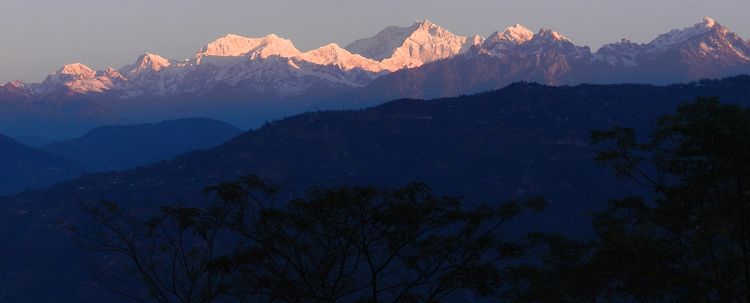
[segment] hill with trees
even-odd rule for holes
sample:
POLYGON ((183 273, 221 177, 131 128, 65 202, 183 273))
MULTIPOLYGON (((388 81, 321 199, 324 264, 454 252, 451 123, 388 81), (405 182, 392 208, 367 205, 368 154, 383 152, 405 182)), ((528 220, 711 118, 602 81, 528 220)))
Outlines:
POLYGON ((242 131, 227 123, 215 120, 203 118, 190 118, 186 119, 164 121, 157 123, 99 127, 87 132, 84 136, 66 141, 56 142, 40 148, 46 152, 73 160, 82 165, 90 172, 97 172, 127 169, 167 159, 194 150, 211 148, 227 141, 242 131))
POLYGON ((586 211, 605 209, 608 200, 631 195, 649 196, 654 194, 641 187, 619 179, 593 161, 597 148, 589 144, 591 131, 618 125, 632 126, 635 134, 644 134, 653 129, 657 118, 698 97, 716 96, 726 103, 749 105, 750 77, 742 76, 727 79, 666 86, 638 85, 587 85, 555 87, 524 83, 515 84, 500 90, 475 95, 433 100, 398 100, 365 110, 316 112, 299 115, 270 123, 256 130, 244 133, 213 149, 189 153, 173 159, 122 172, 90 175, 43 190, 3 199, 0 232, 6 239, 0 265, 21 277, 48 277, 32 281, 20 278, 4 281, 15 285, 13 294, 24 294, 86 296, 68 291, 77 288, 67 283, 89 277, 80 269, 89 266, 54 222, 80 216, 79 203, 106 200, 115 201, 124 207, 148 213, 163 205, 178 201, 200 206, 211 202, 211 198, 203 194, 202 188, 254 174, 283 187, 283 199, 302 196, 312 185, 327 188, 345 185, 372 185, 388 188, 419 180, 432 187, 437 195, 462 196, 469 207, 500 200, 541 196, 548 200, 548 209, 543 215, 526 218, 514 228, 530 228, 581 235, 592 235, 586 211), (36 275, 42 272, 69 272, 73 275, 63 281, 56 275, 36 275), (40 285, 60 285, 60 288, 38 290, 40 285), (20 264, 41 264, 35 268, 20 264))
POLYGON ((58 182, 80 176, 85 171, 83 167, 67 159, 49 154, 35 149, 22 144, 9 137, 0 134, 0 195, 4 195, 16 193, 28 189, 33 189, 54 184, 58 182))

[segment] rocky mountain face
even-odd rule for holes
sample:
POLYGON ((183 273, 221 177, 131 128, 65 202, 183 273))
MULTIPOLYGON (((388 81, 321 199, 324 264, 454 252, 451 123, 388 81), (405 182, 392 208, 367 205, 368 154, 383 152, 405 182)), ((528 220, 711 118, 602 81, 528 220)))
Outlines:
POLYGON ((30 89, 26 87, 26 84, 19 80, 9 82, 3 85, 0 85, 0 99, 4 100, 25 99, 29 98, 34 94, 30 89))
POLYGON ((456 35, 437 25, 426 20, 421 20, 409 27, 400 27, 390 26, 372 37, 355 41, 345 48, 351 52, 371 59, 380 61, 383 67, 390 71, 418 67, 428 63, 452 57, 465 52, 473 46, 482 42, 483 38, 478 36, 466 37, 456 35))
POLYGON ((482 43, 463 54, 412 69, 398 71, 378 78, 366 88, 361 89, 356 99, 363 100, 385 100, 396 97, 410 97, 431 98, 471 93, 479 91, 500 88, 517 81, 527 81, 555 85, 567 85, 583 83, 643 83, 658 84, 677 83, 750 73, 750 42, 744 40, 712 19, 706 18, 699 23, 687 28, 670 31, 645 44, 637 44, 624 39, 618 42, 605 45, 593 54, 588 47, 580 47, 562 35, 549 29, 543 29, 535 34, 522 26, 516 25, 491 35, 482 43))
MULTIPOLYGON (((604 46, 595 52, 584 46, 578 46, 561 34, 549 29, 541 29, 535 33, 518 24, 484 38, 459 36, 425 19, 407 27, 390 26, 371 37, 358 40, 344 47, 334 44, 307 51, 299 51, 291 41, 272 34, 257 39, 230 34, 205 45, 190 58, 173 60, 149 53, 141 55, 133 64, 117 69, 112 68, 96 71, 80 63, 66 65, 37 85, 14 82, 0 86, 0 112, 44 122, 77 121, 69 124, 96 125, 101 122, 159 120, 199 115, 225 120, 244 128, 256 127, 266 121, 309 110, 347 108, 378 103, 401 97, 443 97, 499 88, 518 81, 530 81, 553 85, 585 83, 675 83, 750 73, 750 43, 712 19, 706 18, 693 26, 668 32, 645 44, 637 44, 624 39, 604 46)), ((10 119, 0 123, 0 131, 16 134, 20 122, 10 119)))
POLYGON ((750 72, 750 42, 744 40, 735 33, 710 18, 706 17, 700 22, 691 27, 671 31, 661 35, 649 43, 645 44, 637 44, 627 41, 606 45, 599 50, 595 55, 598 61, 606 62, 620 72, 621 78, 615 78, 609 81, 636 81, 658 83, 666 83, 678 81, 688 81, 697 79, 722 77, 732 74, 746 73, 750 72))
POLYGON ((298 50, 291 41, 272 34, 259 38, 251 38, 230 34, 209 43, 198 50, 193 57, 181 61, 166 59, 158 55, 149 53, 140 56, 135 63, 118 69, 109 68, 104 71, 95 71, 80 63, 66 65, 39 84, 32 85, 32 92, 39 97, 89 95, 105 95, 119 99, 129 99, 145 97, 169 97, 189 95, 206 95, 218 89, 230 88, 251 93, 261 93, 281 97, 308 94, 311 89, 358 87, 364 86, 380 75, 400 69, 417 67, 427 63, 451 57, 467 50, 482 39, 458 36, 424 19, 407 28, 389 27, 372 38, 357 41, 345 49, 335 44, 330 44, 305 52, 298 50), (387 49, 382 58, 377 54, 384 45, 387 49))

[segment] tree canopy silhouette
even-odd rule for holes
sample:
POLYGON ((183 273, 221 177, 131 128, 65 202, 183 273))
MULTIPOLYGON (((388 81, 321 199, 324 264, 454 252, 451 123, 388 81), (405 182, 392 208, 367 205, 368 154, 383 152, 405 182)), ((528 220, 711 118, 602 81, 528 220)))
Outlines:
POLYGON ((534 237, 513 237, 506 235, 507 223, 522 212, 542 210, 545 205, 543 200, 510 201, 499 206, 464 207, 460 198, 434 196, 426 185, 417 183, 392 190, 369 187, 343 187, 331 189, 313 189, 304 197, 280 204, 274 200, 279 189, 255 177, 211 187, 207 191, 217 196, 216 203, 207 207, 165 207, 148 219, 141 219, 109 202, 87 206, 84 211, 99 224, 88 230, 77 227, 78 239, 85 248, 109 253, 105 270, 98 275, 114 291, 137 301, 181 302, 444 302, 461 295, 482 296, 494 295, 505 282, 507 269, 527 254, 534 244, 534 237))
POLYGON ((592 142, 604 148, 597 153, 596 160, 612 168, 615 173, 653 190, 655 198, 628 197, 611 202, 605 210, 593 214, 592 221, 597 239, 586 244, 552 236, 548 242, 550 250, 539 267, 523 266, 517 268, 517 286, 508 296, 519 302, 749 302, 750 298, 750 138, 750 110, 739 106, 722 104, 716 98, 700 98, 694 102, 680 106, 675 113, 661 117, 647 142, 639 142, 634 130, 620 127, 592 133, 592 142))

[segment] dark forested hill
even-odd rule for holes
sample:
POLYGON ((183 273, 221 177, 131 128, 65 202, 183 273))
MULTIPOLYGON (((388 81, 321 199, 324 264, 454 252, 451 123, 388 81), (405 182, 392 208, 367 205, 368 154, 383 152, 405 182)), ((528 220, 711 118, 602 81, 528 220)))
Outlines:
POLYGON ((59 157, 48 154, 24 145, 6 136, 0 135, 0 195, 15 193, 23 190, 45 186, 81 175, 84 171, 83 168, 72 161, 59 157))
POLYGON ((126 169, 170 158, 189 151, 214 147, 241 133, 239 129, 229 124, 216 120, 201 118, 193 118, 167 121, 151 124, 143 124, 124 126, 110 126, 93 129, 81 137, 67 141, 54 143, 41 148, 47 152, 73 160, 82 165, 90 172, 95 172, 126 169))
MULTIPOLYGON (((363 111, 332 111, 302 114, 268 124, 258 130, 245 133, 214 149, 189 154, 132 171, 93 175, 60 185, 50 190, 27 195, 23 199, 53 195, 56 201, 64 201, 73 195, 88 199, 109 198, 127 202, 144 198, 193 197, 203 186, 252 173, 258 174, 295 188, 314 184, 321 185, 347 183, 397 184, 413 180, 426 181, 441 191, 481 197, 508 197, 518 193, 559 194, 569 187, 571 194, 579 191, 579 186, 592 186, 609 173, 592 164, 588 137, 591 130, 607 128, 615 124, 634 126, 643 130, 648 129, 655 118, 698 96, 720 96, 725 102, 742 103, 750 93, 750 77, 736 77, 723 80, 670 86, 630 85, 583 85, 571 87, 552 87, 533 84, 515 84, 501 90, 474 95, 428 101, 416 100, 398 100, 363 111)), ((604 190, 598 187, 590 187, 594 192, 604 190)))
MULTIPOLYGON (((198 202, 207 198, 200 192, 204 186, 250 174, 257 174, 282 185, 287 191, 297 192, 311 185, 370 184, 389 186, 417 180, 425 182, 441 194, 463 195, 472 203, 501 201, 508 198, 533 195, 546 197, 551 205, 545 215, 527 222, 528 227, 580 233, 583 211, 602 207, 608 199, 639 191, 615 179, 610 172, 592 162, 593 149, 588 143, 590 131, 618 124, 647 131, 657 117, 674 110, 677 105, 700 96, 719 96, 724 102, 750 104, 750 77, 735 77, 722 80, 667 86, 635 85, 583 85, 571 87, 552 87, 534 84, 515 84, 500 90, 474 95, 428 101, 418 100, 399 100, 365 110, 308 113, 273 122, 257 130, 245 133, 218 147, 205 151, 193 152, 174 159, 123 172, 91 175, 60 184, 48 190, 24 194, 1 201, 4 221, 9 223, 0 227, 0 235, 8 235, 0 260, 0 267, 16 273, 14 277, 34 277, 29 279, 48 279, 46 284, 67 285, 56 276, 29 274, 44 269, 19 266, 18 258, 28 258, 27 264, 43 264, 33 252, 41 248, 60 251, 54 258, 62 258, 53 267, 45 270, 68 272, 79 279, 85 279, 85 272, 70 267, 85 264, 77 258, 68 240, 56 233, 52 220, 77 216, 77 202, 109 199, 131 207, 152 207, 177 201, 198 202)), ((39 292, 34 287, 45 283, 17 278, 0 284, 15 283, 8 297, 39 292)), ((85 291, 66 287, 66 296, 85 295, 85 291)))

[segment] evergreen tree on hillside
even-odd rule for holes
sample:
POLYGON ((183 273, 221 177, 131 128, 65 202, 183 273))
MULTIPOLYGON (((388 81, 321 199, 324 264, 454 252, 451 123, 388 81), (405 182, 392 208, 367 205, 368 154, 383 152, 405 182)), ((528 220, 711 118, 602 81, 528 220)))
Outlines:
POLYGON ((678 108, 675 114, 667 115, 658 120, 657 127, 647 142, 638 142, 634 130, 620 127, 592 133, 593 142, 604 148, 595 156, 598 161, 612 168, 615 173, 653 190, 655 199, 629 197, 611 202, 605 210, 593 214, 592 221, 597 239, 588 243, 580 243, 557 237, 549 237, 549 253, 543 257, 544 267, 524 266, 516 268, 517 286, 505 294, 517 302, 750 302, 750 135, 750 109, 720 103, 717 99, 702 98, 678 108))

